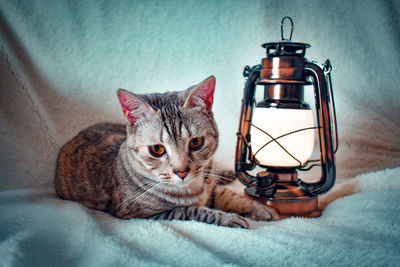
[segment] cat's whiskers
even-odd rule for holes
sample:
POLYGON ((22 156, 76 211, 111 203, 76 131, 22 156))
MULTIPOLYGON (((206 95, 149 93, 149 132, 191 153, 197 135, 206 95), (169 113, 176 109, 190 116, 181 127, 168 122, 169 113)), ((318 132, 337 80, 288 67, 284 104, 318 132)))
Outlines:
POLYGON ((208 174, 212 177, 214 177, 225 182, 226 180, 226 182, 230 182, 233 180, 219 175, 213 174, 208 174))
POLYGON ((196 176, 204 174, 204 170, 200 169, 197 169, 199 170, 195 170, 193 173, 193 176, 196 177, 196 176))
POLYGON ((211 173, 216 174, 222 174, 227 177, 233 178, 237 178, 236 177, 233 173, 233 170, 232 172, 230 171, 216 171, 209 168, 204 168, 204 171, 208 172, 206 173, 209 174, 211 173))
POLYGON ((143 199, 144 200, 150 196, 155 190, 156 192, 156 190, 155 186, 143 192, 134 198, 127 201, 126 205, 129 206, 130 206, 135 203, 143 203, 143 199))
POLYGON ((146 190, 142 193, 130 201, 128 202, 128 206, 132 204, 133 203, 140 201, 138 200, 143 200, 147 198, 149 196, 154 192, 156 191, 157 187, 161 186, 159 185, 161 184, 155 184, 155 185, 146 190))
POLYGON ((231 174, 224 172, 219 172, 222 174, 220 175, 214 172, 211 172, 211 170, 206 168, 205 169, 206 172, 205 175, 209 175, 209 176, 217 178, 223 181, 232 182, 232 181, 237 179, 237 177, 231 174))
POLYGON ((224 181, 231 182, 231 181, 236 179, 237 177, 229 173, 225 172, 219 172, 222 175, 217 174, 218 172, 216 174, 212 169, 208 168, 198 168, 194 173, 195 176, 200 175, 200 174, 214 177, 224 181))
POLYGON ((120 203, 120 207, 124 205, 130 206, 132 203, 137 202, 143 198, 144 199, 147 197, 157 189, 163 186, 161 183, 156 182, 152 182, 144 188, 142 188, 143 192, 139 192, 131 196, 120 203))

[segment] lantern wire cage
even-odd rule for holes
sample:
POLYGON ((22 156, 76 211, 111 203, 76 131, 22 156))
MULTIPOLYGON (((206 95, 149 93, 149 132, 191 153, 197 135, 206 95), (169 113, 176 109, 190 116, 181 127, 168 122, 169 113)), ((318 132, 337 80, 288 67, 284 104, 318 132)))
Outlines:
MULTIPOLYGON (((320 128, 322 128, 317 126, 313 127, 309 127, 300 129, 286 133, 275 138, 269 134, 269 133, 253 124, 251 124, 251 126, 259 130, 269 137, 272 138, 262 146, 252 155, 253 159, 255 159, 256 155, 264 148, 268 145, 274 142, 280 147, 292 158, 299 163, 300 168, 299 169, 300 171, 304 167, 310 162, 319 161, 321 161, 317 159, 313 160, 309 160, 304 164, 291 153, 278 141, 278 139, 303 131, 310 130, 314 130, 320 128)), ((310 169, 314 167, 313 165, 310 169)))
MULTIPOLYGON (((257 129, 269 137, 271 140, 268 141, 262 146, 253 154, 250 145, 246 139, 241 133, 237 133, 239 137, 243 139, 245 145, 250 152, 249 155, 250 159, 258 164, 260 164, 255 157, 259 152, 271 143, 275 143, 293 159, 300 164, 296 166, 299 171, 308 171, 314 167, 321 166, 320 161, 321 163, 321 158, 307 160, 303 165, 299 159, 298 159, 286 148, 277 140, 302 131, 310 130, 314 130, 322 128, 321 126, 317 126, 298 129, 281 135, 276 137, 274 137, 266 131, 258 127, 252 123, 249 124, 253 127, 257 129)), ((334 153, 336 154, 338 147, 338 137, 337 122, 335 105, 333 93, 332 88, 331 74, 332 66, 329 60, 326 60, 325 64, 323 64, 323 69, 326 75, 328 84, 331 103, 331 115, 333 119, 332 122, 334 130, 334 153)), ((250 69, 247 65, 244 70, 244 76, 246 77, 250 69)), ((255 99, 253 105, 255 106, 256 102, 255 99)), ((290 38, 291 38, 292 33, 291 31, 290 38)), ((283 26, 283 19, 282 24, 283 26)), ((293 23, 292 28, 293 30, 293 23)))

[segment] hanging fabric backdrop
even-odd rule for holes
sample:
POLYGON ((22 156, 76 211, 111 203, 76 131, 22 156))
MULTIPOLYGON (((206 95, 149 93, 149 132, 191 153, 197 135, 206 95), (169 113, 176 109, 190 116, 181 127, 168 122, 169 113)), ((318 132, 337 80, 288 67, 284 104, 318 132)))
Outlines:
POLYGON ((398 200, 400 196, 400 90, 399 86, 400 52, 400 1, 395 1, 174 1, 48 1, 0 0, 0 265, 11 266, 79 265, 86 266, 147 264, 152 265, 193 265, 230 264, 263 266, 288 264, 293 265, 360 264, 395 265, 400 259, 397 252, 400 235, 398 200), (266 54, 260 44, 280 40, 280 21, 283 16, 291 16, 294 22, 293 40, 312 44, 305 54, 307 58, 322 63, 329 57, 333 66, 332 74, 338 121, 340 147, 336 156, 339 191, 349 189, 355 183, 355 194, 331 203, 319 219, 292 219, 271 223, 256 230, 229 229, 195 222, 158 222, 143 220, 122 221, 103 213, 89 210, 76 203, 58 199, 52 187, 57 154, 60 147, 82 129, 99 121, 124 122, 115 91, 121 87, 137 93, 161 92, 184 89, 214 74, 217 82, 213 109, 220 133, 220 144, 215 161, 222 169, 233 168, 236 137, 244 80, 242 73, 244 65, 257 65, 266 54))

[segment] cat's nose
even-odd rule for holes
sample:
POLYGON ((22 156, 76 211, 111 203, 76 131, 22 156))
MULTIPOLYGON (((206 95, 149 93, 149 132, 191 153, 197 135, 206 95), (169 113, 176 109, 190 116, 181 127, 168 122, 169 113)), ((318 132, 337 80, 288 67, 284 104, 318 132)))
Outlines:
POLYGON ((190 170, 191 169, 187 168, 186 169, 182 171, 178 170, 174 170, 174 173, 179 176, 182 180, 185 179, 185 178, 189 172, 190 170))

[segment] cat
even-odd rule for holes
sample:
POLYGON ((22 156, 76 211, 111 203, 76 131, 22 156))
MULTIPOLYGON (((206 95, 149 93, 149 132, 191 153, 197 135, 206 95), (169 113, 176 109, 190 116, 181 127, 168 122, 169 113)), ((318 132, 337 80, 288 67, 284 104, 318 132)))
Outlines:
POLYGON ((116 91, 127 125, 105 123, 92 126, 84 130, 62 147, 58 156, 55 183, 56 192, 62 198, 76 201, 90 208, 107 212, 121 219, 138 218, 192 220, 223 226, 249 228, 249 222, 245 217, 255 220, 278 220, 278 214, 271 208, 237 194, 217 182, 226 178, 212 171, 212 159, 218 144, 218 130, 213 116, 212 107, 216 80, 214 76, 210 76, 202 82, 183 91, 142 95, 135 94, 123 89, 116 91))

